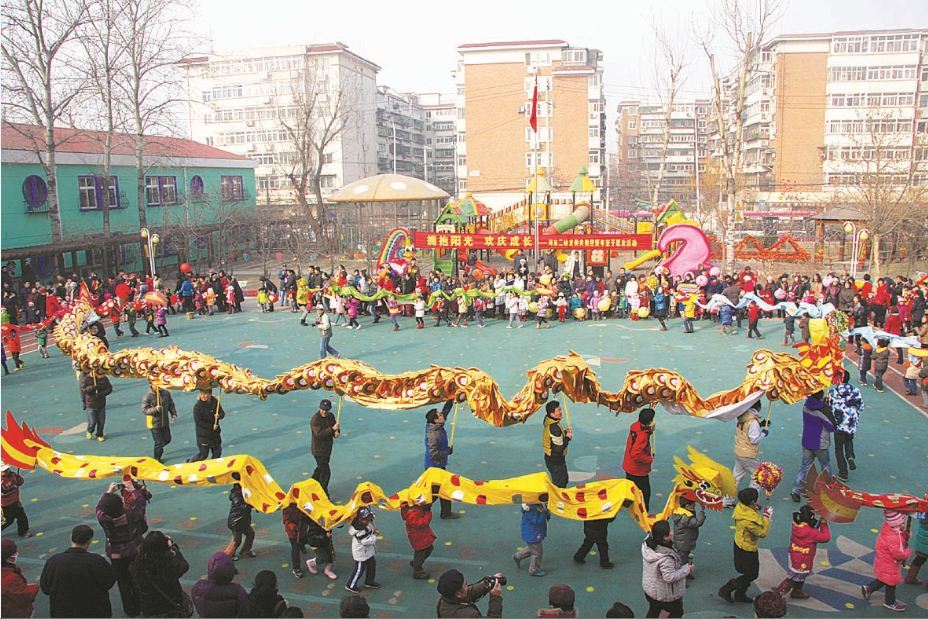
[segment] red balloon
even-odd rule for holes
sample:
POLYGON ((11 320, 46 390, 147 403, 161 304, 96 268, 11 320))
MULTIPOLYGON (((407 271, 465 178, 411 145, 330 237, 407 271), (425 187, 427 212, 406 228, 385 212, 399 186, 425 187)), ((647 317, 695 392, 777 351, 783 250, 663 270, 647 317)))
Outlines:
POLYGON ((192 267, 189 263, 185 262, 186 263, 182 263, 179 267, 179 270, 183 273, 189 273, 192 271, 192 267))

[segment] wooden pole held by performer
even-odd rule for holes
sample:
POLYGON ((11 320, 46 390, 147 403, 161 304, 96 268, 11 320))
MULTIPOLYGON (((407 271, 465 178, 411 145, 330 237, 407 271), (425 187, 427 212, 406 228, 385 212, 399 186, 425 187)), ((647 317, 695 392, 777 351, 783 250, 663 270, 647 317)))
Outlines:
POLYGON ((454 439, 455 435, 456 423, 460 406, 460 403, 456 401, 455 404, 455 409, 452 420, 452 426, 450 438, 449 443, 449 447, 453 447, 454 439))

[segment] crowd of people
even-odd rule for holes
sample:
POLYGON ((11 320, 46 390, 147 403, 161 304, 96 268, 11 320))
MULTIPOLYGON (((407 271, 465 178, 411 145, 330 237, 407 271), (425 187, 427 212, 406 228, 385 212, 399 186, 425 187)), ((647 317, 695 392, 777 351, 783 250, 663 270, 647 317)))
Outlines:
MULTIPOLYGON (((699 272, 677 279, 660 270, 644 275, 559 272, 555 256, 548 254, 533 274, 524 255, 494 277, 479 277, 470 264, 457 279, 436 271, 423 275, 413 259, 402 277, 386 269, 372 279, 364 270, 327 272, 312 266, 305 275, 283 266, 277 284, 261 277, 257 300, 265 312, 288 307, 305 321, 313 310, 322 338, 322 356, 339 353, 329 344, 336 325, 359 330, 358 316, 370 315, 375 325, 386 315, 395 331, 404 317, 413 317, 422 329, 427 310, 436 317, 435 326, 485 326, 491 318, 515 328, 531 320, 540 328, 553 321, 657 318, 663 331, 669 318, 680 315, 684 332, 693 332, 693 321, 712 321, 727 335, 748 322, 748 337, 764 337, 756 327, 761 319, 782 319, 785 345, 791 342, 797 325, 803 341, 810 337, 804 318, 766 311, 755 303, 733 309, 748 292, 766 300, 832 304, 849 315, 854 327, 870 325, 888 335, 915 337, 928 346, 924 279, 854 279, 845 274, 760 276, 747 267, 738 273, 699 272), (705 302, 718 293, 732 302, 712 307, 705 302), (488 293, 477 297, 453 296, 461 288, 488 293), (398 300, 392 294, 369 300, 379 289, 410 296, 398 300), (538 291, 532 298, 519 292, 538 291)), ((243 488, 235 483, 229 494, 229 544, 209 558, 206 576, 187 593, 179 579, 191 569, 178 544, 162 531, 149 529, 146 512, 153 494, 143 482, 128 476, 109 486, 99 500, 95 515, 105 538, 105 558, 87 551, 95 534, 92 527, 79 524, 71 533, 71 548, 47 559, 38 585, 31 584, 16 563, 18 548, 13 540, 3 539, 3 615, 29 616, 39 590, 50 597, 51 616, 111 616, 110 589, 116 586, 126 616, 270 617, 303 615, 279 594, 275 572, 257 572, 251 592, 235 581, 237 561, 256 557, 252 511, 243 488)), ((734 429, 733 470, 741 490, 725 500, 734 521, 732 564, 737 575, 722 584, 717 595, 728 603, 751 603, 757 617, 779 617, 786 613, 785 597, 804 600, 817 546, 831 541, 828 524, 806 503, 792 515, 788 577, 773 590, 748 595, 759 573, 759 547, 769 533, 774 509, 762 506, 753 473, 760 465, 760 448, 770 429, 757 404, 740 415, 734 429)), ((156 277, 63 277, 42 287, 3 268, 3 305, 10 325, 48 329, 57 308, 74 300, 79 283, 86 283, 96 308, 112 300, 110 318, 119 337, 122 319, 136 337, 132 314, 150 309, 146 294, 160 290, 169 303, 159 306, 166 312, 241 311, 243 296, 234 276, 180 273, 173 293, 156 277)), ((880 336, 875 346, 860 336, 851 338, 859 353, 860 381, 852 385, 849 371, 829 390, 810 395, 803 404, 802 457, 791 492, 792 500, 802 503, 802 485, 813 462, 829 473, 832 436, 839 480, 856 470, 853 441, 865 403, 860 390, 872 365, 880 392, 891 357, 890 339, 880 336)), ((336 543, 346 542, 351 558, 340 616, 368 616, 370 607, 362 592, 379 589, 376 558, 379 533, 374 506, 359 507, 344 533, 324 528, 293 504, 282 510, 283 533, 289 542, 292 577, 305 578, 305 571, 336 581, 336 543)), ((670 520, 657 521, 641 546, 642 588, 648 616, 682 617, 687 584, 693 578, 700 529, 707 524, 706 513, 694 496, 685 496, 670 520)), ((919 585, 918 573, 928 556, 928 520, 908 521, 907 515, 886 509, 875 549, 874 580, 860 589, 865 600, 885 589, 884 606, 891 611, 906 610, 895 591, 902 584, 919 585)), ((476 602, 489 596, 488 616, 502 617, 506 577, 501 572, 468 584, 462 573, 451 568, 437 577, 437 617, 482 617, 476 602)), ((630 428, 621 461, 625 475, 639 490, 649 510, 655 411, 644 407, 630 428)), ((556 401, 546 405, 540 447, 553 484, 568 486, 567 453, 574 434, 556 401)), ((400 509, 410 547, 411 578, 430 579, 425 565, 438 538, 431 526, 433 502, 421 499, 400 509)), ((527 558, 529 576, 545 577, 543 548, 551 515, 542 504, 523 504, 519 527, 522 543, 511 556, 518 571, 527 558)), ((202 390, 193 406, 197 451, 185 459, 195 461, 222 456, 221 421, 227 414, 210 390, 202 390)), ((328 493, 333 448, 342 431, 329 400, 321 400, 310 422, 315 478, 328 493)), ((140 406, 153 440, 153 456, 161 462, 172 439, 170 424, 178 420, 177 408, 169 392, 151 385, 140 406)), ((79 387, 87 418, 86 439, 105 440, 106 402, 114 387, 105 377, 79 373, 79 387)), ((426 413, 424 467, 446 468, 453 450, 444 427, 453 403, 426 413)), ((3 465, 3 529, 15 523, 22 538, 32 535, 21 497, 24 477, 3 465)), ((573 562, 583 565, 595 545, 600 568, 611 569, 607 528, 614 518, 585 521, 573 562)), ((577 617, 574 589, 563 583, 552 585, 540 617, 577 617)), ((921 392, 928 407, 928 369, 898 346, 896 362, 905 365, 906 392, 921 392)), ((604 614, 614 617, 634 616, 629 606, 618 602, 604 614)), ((449 499, 441 498, 440 519, 458 519, 449 499)), ((102 320, 88 327, 108 345, 102 320)), ((4 351, 14 352, 8 329, 4 331, 4 351)))

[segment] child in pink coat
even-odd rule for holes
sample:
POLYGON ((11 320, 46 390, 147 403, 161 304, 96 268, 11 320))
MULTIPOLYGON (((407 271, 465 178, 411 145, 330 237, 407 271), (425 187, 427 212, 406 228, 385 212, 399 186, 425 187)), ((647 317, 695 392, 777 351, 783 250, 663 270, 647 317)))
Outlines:
POLYGON ((884 522, 878 535, 875 552, 874 567, 875 580, 867 585, 860 587, 863 598, 869 600, 872 593, 885 586, 886 592, 883 607, 896 612, 902 612, 907 608, 904 603, 896 600, 895 595, 896 586, 902 582, 902 567, 905 561, 911 556, 912 552, 907 546, 909 536, 905 528, 907 518, 905 514, 890 510, 884 510, 884 522))
POLYGON ((360 306, 360 302, 357 298, 351 297, 347 302, 347 313, 349 320, 348 324, 345 326, 348 328, 361 329, 360 325, 357 320, 357 318, 360 306))
POLYGON ((775 590, 783 596, 789 591, 791 597, 797 599, 807 599, 811 596, 803 590, 804 581, 812 571, 818 544, 830 542, 830 531, 827 521, 819 521, 810 505, 802 505, 798 512, 794 512, 789 553, 789 575, 775 590))

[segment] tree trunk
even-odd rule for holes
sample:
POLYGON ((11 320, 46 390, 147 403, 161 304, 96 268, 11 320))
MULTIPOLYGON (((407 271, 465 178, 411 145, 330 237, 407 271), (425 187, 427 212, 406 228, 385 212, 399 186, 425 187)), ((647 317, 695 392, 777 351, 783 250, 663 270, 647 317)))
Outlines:
POLYGON ((48 118, 45 130, 46 135, 45 158, 44 164, 48 191, 48 211, 53 243, 61 243, 63 239, 63 231, 59 208, 57 185, 57 176, 54 140, 53 119, 48 118))
POLYGON ((880 277, 881 266, 880 253, 880 242, 881 238, 879 233, 875 233, 872 237, 871 257, 872 271, 873 278, 877 281, 880 277))

